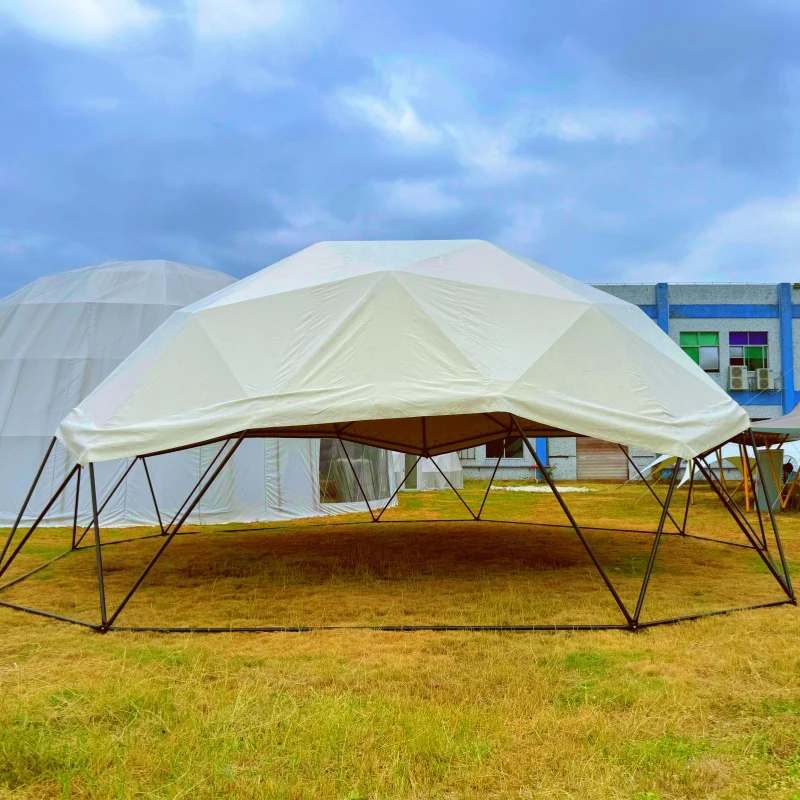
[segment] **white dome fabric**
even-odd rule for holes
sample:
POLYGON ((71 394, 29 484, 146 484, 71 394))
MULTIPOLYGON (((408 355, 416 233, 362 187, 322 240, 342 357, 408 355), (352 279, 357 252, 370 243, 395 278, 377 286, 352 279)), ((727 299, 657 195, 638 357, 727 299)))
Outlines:
POLYGON ((748 428, 747 414, 635 306, 481 241, 411 241, 407 242, 328 242, 314 245, 174 315, 62 422, 57 435, 82 464, 186 446, 248 429, 254 435, 337 435, 355 441, 431 457, 513 433, 510 414, 520 418, 531 435, 580 434, 690 459, 748 428))
MULTIPOLYGON (((113 262, 40 278, 0 302, 0 483, 0 525, 12 525, 61 418, 97 387, 131 352, 177 310, 234 284, 234 279, 222 273, 167 261, 113 262)), ((363 509, 363 503, 321 505, 319 491, 319 441, 307 440, 288 442, 264 441, 245 442, 190 518, 194 522, 222 522, 288 518, 363 509)), ((220 446, 215 445, 147 460, 165 524, 181 504, 220 446)), ((158 523, 143 467, 137 463, 102 515, 103 525, 119 526, 158 523)), ((75 462, 59 446, 55 447, 24 518, 32 521, 75 462)), ((98 503, 102 501, 129 464, 127 460, 98 468, 98 503)), ((74 507, 74 487, 72 483, 48 516, 49 524, 71 524, 74 507)), ((87 525, 91 509, 88 479, 81 486, 80 519, 87 525)), ((191 397, 191 386, 174 384, 173 391, 191 397)))

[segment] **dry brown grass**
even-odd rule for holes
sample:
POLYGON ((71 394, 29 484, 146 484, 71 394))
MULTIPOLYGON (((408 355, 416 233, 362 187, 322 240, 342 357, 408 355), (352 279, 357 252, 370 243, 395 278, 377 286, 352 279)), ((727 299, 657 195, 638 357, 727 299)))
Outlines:
MULTIPOLYGON (((531 634, 338 631, 259 635, 98 634, 0 608, 0 797, 393 798, 519 797, 524 798, 800 798, 800 618, 795 607, 786 606, 628 634, 617 631, 531 634)), ((523 624, 533 622, 618 622, 620 615, 572 532, 555 527, 435 522, 464 515, 457 499, 446 493, 408 494, 386 517, 415 521, 388 525, 282 524, 259 530, 178 537, 120 618, 120 624, 523 624)), ((647 618, 781 599, 780 589, 750 551, 668 536, 663 543, 644 613, 647 618)), ((93 552, 89 550, 68 557, 2 595, 6 599, 97 620, 93 552)), ((604 486, 594 493, 567 497, 582 523, 653 527, 658 508, 639 489, 604 486)), ((652 540, 644 535, 591 532, 590 539, 626 601, 633 604, 652 540)), ((110 606, 123 595, 159 542, 153 540, 104 548, 110 606)), ((486 509, 490 517, 560 524, 564 520, 552 497, 496 492, 486 509)), ((693 532, 737 539, 733 524, 702 491, 692 511, 693 532)), ((57 553, 68 537, 63 529, 38 532, 8 578, 57 553)), ((790 560, 800 553, 800 520, 782 517, 782 531, 790 560)), ((477 507, 482 488, 474 483, 465 495, 477 507)))

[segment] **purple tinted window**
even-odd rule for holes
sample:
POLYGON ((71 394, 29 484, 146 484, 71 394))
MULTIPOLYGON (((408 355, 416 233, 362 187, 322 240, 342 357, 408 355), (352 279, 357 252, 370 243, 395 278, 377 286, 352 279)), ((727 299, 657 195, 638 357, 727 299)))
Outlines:
POLYGON ((748 345, 748 336, 747 332, 731 332, 729 335, 729 345, 748 345))
POLYGON ((767 332, 750 332, 749 337, 749 345, 767 345, 767 332))

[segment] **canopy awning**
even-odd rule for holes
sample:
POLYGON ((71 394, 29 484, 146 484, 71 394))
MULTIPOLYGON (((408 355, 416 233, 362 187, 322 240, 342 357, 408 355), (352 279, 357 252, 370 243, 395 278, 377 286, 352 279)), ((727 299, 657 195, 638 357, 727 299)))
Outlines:
POLYGON ((748 415, 637 307, 482 241, 411 241, 407 242, 331 242, 314 245, 175 314, 60 423, 58 437, 81 463, 173 450, 246 432, 248 436, 330 436, 428 456, 516 434, 511 415, 519 419, 530 436, 584 435, 691 459, 748 428, 748 415))

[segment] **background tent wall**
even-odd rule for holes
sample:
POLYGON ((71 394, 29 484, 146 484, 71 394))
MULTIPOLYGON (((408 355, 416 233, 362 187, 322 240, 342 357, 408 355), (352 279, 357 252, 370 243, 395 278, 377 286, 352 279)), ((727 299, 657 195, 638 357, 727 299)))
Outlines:
MULTIPOLYGON (((438 490, 450 488, 442 473, 442 471, 455 489, 462 489, 464 477, 462 468, 458 453, 454 452, 436 456, 432 459, 422 458, 408 477, 403 487, 404 490, 438 490)), ((392 453, 394 478, 397 484, 401 482, 416 460, 416 456, 408 457, 401 453, 392 453)))
MULTIPOLYGON (((0 475, 0 525, 12 525, 59 421, 117 367, 145 339, 175 311, 235 282, 222 273, 164 261, 142 262, 116 262, 40 278, 0 302, 0 475)), ((363 502, 321 503, 319 495, 319 442, 310 440, 253 440, 244 442, 224 472, 201 501, 188 521, 207 523, 288 519, 366 509, 363 502)), ((221 446, 216 444, 147 459, 161 515, 168 522, 221 446)), ((136 464, 101 516, 105 526, 154 525, 158 522, 142 464, 136 464)), ((75 463, 59 444, 55 447, 24 518, 31 522, 75 463)), ((96 465, 98 502, 102 502, 130 464, 130 458, 96 465)), ((71 484, 48 515, 48 524, 71 525, 76 489, 71 484)), ((79 519, 86 525, 90 515, 88 484, 82 484, 79 519)), ((387 465, 383 484, 389 485, 387 465)))

